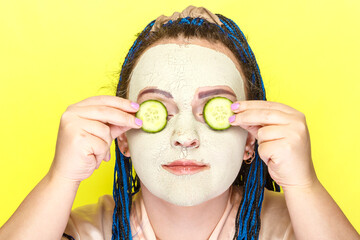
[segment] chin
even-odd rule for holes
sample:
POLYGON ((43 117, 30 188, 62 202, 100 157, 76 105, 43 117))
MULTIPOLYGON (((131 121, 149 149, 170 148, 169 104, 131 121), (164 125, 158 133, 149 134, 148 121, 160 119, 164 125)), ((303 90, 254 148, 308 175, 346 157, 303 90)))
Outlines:
POLYGON ((229 188, 224 188, 224 186, 220 189, 214 190, 216 189, 207 189, 203 187, 197 186, 196 185, 190 186, 185 187, 180 187, 172 188, 169 192, 169 188, 167 191, 163 191, 157 196, 165 201, 175 205, 180 206, 189 207, 198 205, 206 202, 210 200, 215 198, 225 192, 229 188))
MULTIPOLYGON (((211 171, 206 171, 192 175, 176 176, 170 173, 164 171, 163 174, 157 174, 153 172, 150 177, 146 178, 149 181, 141 182, 146 186, 147 190, 157 197, 165 201, 174 205, 188 207, 195 206, 201 204, 217 197, 227 191, 232 184, 236 176, 231 174, 228 174, 220 180, 219 175, 224 176, 224 172, 217 173, 216 175, 211 171)), ((139 176, 142 180, 141 174, 139 176)))
POLYGON ((167 195, 162 199, 168 202, 177 206, 189 207, 198 205, 203 203, 211 199, 211 197, 203 196, 205 195, 199 196, 189 196, 185 195, 181 196, 175 195, 177 196, 167 195))

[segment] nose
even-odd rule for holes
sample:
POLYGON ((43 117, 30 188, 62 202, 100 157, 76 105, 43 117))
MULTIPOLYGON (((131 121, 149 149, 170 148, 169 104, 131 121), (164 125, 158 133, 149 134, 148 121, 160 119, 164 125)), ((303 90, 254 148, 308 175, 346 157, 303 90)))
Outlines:
POLYGON ((171 143, 172 147, 177 148, 198 148, 200 144, 199 138, 197 132, 193 129, 186 128, 188 129, 181 128, 183 129, 178 129, 174 131, 171 137, 171 143))
POLYGON ((193 149, 198 148, 200 144, 199 137, 196 126, 195 127, 196 124, 192 111, 188 111, 190 112, 182 112, 175 120, 171 137, 170 142, 171 140, 171 146, 175 148, 179 148, 193 149))
POLYGON ((183 141, 178 139, 173 142, 173 146, 177 147, 178 146, 184 147, 187 148, 198 148, 199 146, 199 141, 198 139, 194 139, 186 141, 187 140, 183 141))

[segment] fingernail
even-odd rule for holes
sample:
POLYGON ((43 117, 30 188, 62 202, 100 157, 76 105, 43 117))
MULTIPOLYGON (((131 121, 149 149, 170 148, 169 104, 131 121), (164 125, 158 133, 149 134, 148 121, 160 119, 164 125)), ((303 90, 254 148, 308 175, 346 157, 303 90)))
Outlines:
POLYGON ((108 162, 111 158, 111 153, 109 153, 107 161, 108 159, 108 162))
POLYGON ((135 122, 138 126, 142 126, 142 120, 137 118, 135 118, 135 122))
POLYGON ((239 103, 235 102, 237 103, 233 103, 231 106, 231 109, 234 110, 238 109, 239 105, 239 103))
POLYGON ((135 109, 138 110, 139 108, 139 104, 134 102, 131 102, 131 106, 135 109))
POLYGON ((229 117, 229 122, 231 123, 235 121, 235 119, 236 115, 231 115, 233 116, 229 117))

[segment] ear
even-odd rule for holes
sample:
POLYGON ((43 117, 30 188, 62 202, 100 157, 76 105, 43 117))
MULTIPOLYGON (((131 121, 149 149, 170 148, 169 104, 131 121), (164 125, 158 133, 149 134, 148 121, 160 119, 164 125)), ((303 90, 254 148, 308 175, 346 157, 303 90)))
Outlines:
POLYGON ((117 139, 117 142, 120 150, 123 155, 127 157, 130 157, 130 153, 129 151, 127 138, 125 134, 126 133, 122 133, 117 139))
POLYGON ((255 143, 256 139, 255 138, 252 134, 248 133, 245 149, 243 159, 246 160, 250 159, 252 156, 255 150, 255 143))

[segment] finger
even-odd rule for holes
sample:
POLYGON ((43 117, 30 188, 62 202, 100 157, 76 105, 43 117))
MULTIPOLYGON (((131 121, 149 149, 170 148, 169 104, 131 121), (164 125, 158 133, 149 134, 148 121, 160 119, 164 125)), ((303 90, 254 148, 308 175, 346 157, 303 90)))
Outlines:
POLYGON ((133 128, 139 128, 142 126, 137 124, 136 125, 136 121, 142 120, 136 120, 135 116, 131 114, 122 111, 111 107, 103 106, 84 106, 80 107, 78 106, 74 107, 70 110, 72 111, 80 117, 86 119, 95 120, 100 121, 104 123, 108 123, 119 126, 123 126, 133 128))
POLYGON ((110 130, 111 131, 109 126, 101 122, 89 120, 85 122, 87 123, 82 124, 81 128, 90 134, 96 136, 108 144, 109 148, 112 143, 113 138, 112 138, 111 134, 110 130))
POLYGON ((98 137, 89 133, 85 131, 84 132, 86 133, 86 137, 85 141, 87 141, 88 142, 90 147, 88 150, 87 156, 92 159, 93 162, 95 157, 95 166, 99 166, 101 162, 106 156, 106 155, 109 150, 108 144, 104 141, 98 137))
POLYGON ((129 130, 130 129, 132 128, 130 127, 126 127, 118 126, 110 124, 108 124, 110 128, 111 134, 111 136, 113 140, 118 137, 123 133, 129 130))
POLYGON ((255 125, 257 126, 248 125, 245 125, 241 126, 241 127, 249 132, 249 134, 250 134, 256 139, 258 139, 258 130, 263 126, 255 125))
POLYGON ((110 148, 109 151, 108 151, 104 160, 105 162, 109 162, 111 159, 111 157, 110 148))
POLYGON ((247 101, 238 101, 233 103, 232 105, 232 109, 235 113, 242 112, 249 109, 259 109, 270 110, 272 109, 280 111, 291 114, 298 113, 300 112, 297 110, 287 105, 281 103, 268 101, 260 100, 251 100, 247 101), (233 108, 234 105, 234 107, 238 106, 237 108, 233 108))
POLYGON ((103 160, 99 161, 96 163, 96 165, 95 169, 98 169, 102 161, 103 160))
POLYGON ((128 112, 135 112, 139 109, 139 105, 137 103, 133 102, 128 99, 120 98, 120 97, 104 95, 102 95, 98 96, 90 97, 70 106, 106 106, 115 108, 128 112))
POLYGON ((265 142, 278 140, 282 139, 286 137, 286 130, 289 129, 283 126, 277 126, 271 125, 269 126, 265 126, 258 129, 256 139, 258 140, 258 144, 261 144, 265 142))
POLYGON ((272 154, 273 152, 271 151, 274 146, 275 145, 271 142, 266 142, 258 145, 258 152, 260 157, 265 163, 267 166, 271 160, 273 156, 272 154))
POLYGON ((235 119, 232 120, 235 120, 229 124, 233 125, 237 125, 241 127, 248 125, 256 126, 257 125, 265 126, 266 125, 280 125, 289 124, 293 119, 293 117, 289 114, 278 110, 258 109, 249 109, 242 112, 235 114, 235 119))
POLYGON ((101 161, 99 157, 96 164, 96 167, 94 168, 98 169, 103 161, 108 162, 110 161, 111 157, 110 152, 110 148, 104 156, 105 156, 101 161))
POLYGON ((269 141, 259 144, 258 151, 260 158, 264 161, 266 165, 269 165, 270 160, 273 164, 277 165, 279 162, 279 160, 277 156, 281 156, 281 151, 283 151, 286 146, 286 140, 282 139, 274 141, 269 141))

